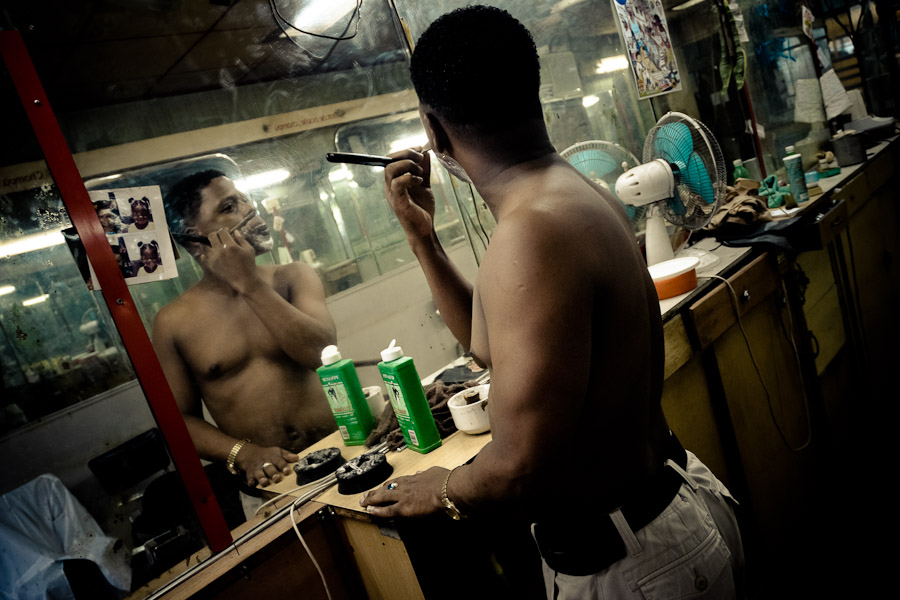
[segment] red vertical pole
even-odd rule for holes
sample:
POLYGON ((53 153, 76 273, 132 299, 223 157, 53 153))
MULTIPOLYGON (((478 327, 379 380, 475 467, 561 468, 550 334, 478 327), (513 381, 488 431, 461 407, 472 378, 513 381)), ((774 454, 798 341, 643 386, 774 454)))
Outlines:
POLYGON ((70 217, 81 239, 102 289, 102 293, 157 422, 167 442, 175 467, 182 479, 212 551, 218 552, 228 547, 233 541, 182 417, 124 279, 107 241, 79 172, 35 70, 20 33, 14 31, 0 31, 0 51, 70 217))

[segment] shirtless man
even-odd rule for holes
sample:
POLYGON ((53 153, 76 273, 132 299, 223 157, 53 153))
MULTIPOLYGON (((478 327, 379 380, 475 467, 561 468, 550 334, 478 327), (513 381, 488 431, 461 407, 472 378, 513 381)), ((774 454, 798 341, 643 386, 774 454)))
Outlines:
POLYGON ((732 571, 740 568, 742 549, 727 491, 693 455, 684 451, 670 433, 660 405, 663 381, 664 348, 658 298, 624 211, 614 197, 585 178, 556 153, 548 137, 538 97, 540 64, 528 30, 502 10, 479 6, 455 11, 436 20, 419 40, 412 57, 411 75, 420 103, 420 115, 436 157, 453 174, 474 184, 498 222, 473 289, 450 263, 434 232, 429 155, 410 149, 385 169, 386 195, 425 274, 441 315, 460 343, 491 369, 491 440, 471 463, 450 471, 434 468, 414 476, 392 479, 363 497, 359 504, 378 517, 417 517, 445 511, 451 516, 519 513, 532 523, 543 558, 548 597, 555 588, 560 598, 634 597, 634 582, 683 558, 691 591, 701 576, 724 597, 734 593, 732 571))
POLYGON ((296 453, 337 428, 315 370, 320 364, 321 350, 336 341, 335 327, 325 302, 323 287, 315 272, 303 263, 261 267, 255 264, 255 256, 271 250, 273 242, 265 222, 257 215, 233 232, 229 231, 255 210, 230 179, 219 171, 204 171, 187 177, 175 185, 166 199, 172 230, 208 238, 209 244, 188 241, 185 247, 199 263, 204 274, 200 282, 164 308, 156 316, 153 331, 154 346, 200 457, 227 463, 231 453, 235 469, 244 472, 249 487, 277 482, 290 472, 288 463, 298 460, 296 453), (214 426, 202 418, 201 398, 218 426, 214 426))

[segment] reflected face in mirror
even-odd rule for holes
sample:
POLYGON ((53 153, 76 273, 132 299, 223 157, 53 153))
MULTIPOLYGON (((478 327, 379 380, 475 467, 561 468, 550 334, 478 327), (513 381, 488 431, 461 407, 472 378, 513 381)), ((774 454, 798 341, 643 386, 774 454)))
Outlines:
POLYGON ((213 179, 200 193, 201 202, 192 226, 200 235, 207 236, 220 229, 231 229, 239 224, 252 213, 253 217, 238 229, 258 255, 272 250, 274 243, 267 225, 250 203, 245 194, 238 190, 230 178, 223 176, 213 179))

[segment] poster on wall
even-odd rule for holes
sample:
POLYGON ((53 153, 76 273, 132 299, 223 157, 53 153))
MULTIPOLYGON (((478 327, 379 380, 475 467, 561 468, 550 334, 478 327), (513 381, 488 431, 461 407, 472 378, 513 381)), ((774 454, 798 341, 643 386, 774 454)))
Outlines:
POLYGON ((639 98, 643 99, 679 90, 681 89, 681 81, 661 0, 612 0, 637 87, 639 98))
MULTIPOLYGON (((126 283, 132 285, 178 277, 177 269, 159 186, 138 187, 88 191, 91 200, 126 283)), ((91 265, 89 288, 100 289, 91 265)))

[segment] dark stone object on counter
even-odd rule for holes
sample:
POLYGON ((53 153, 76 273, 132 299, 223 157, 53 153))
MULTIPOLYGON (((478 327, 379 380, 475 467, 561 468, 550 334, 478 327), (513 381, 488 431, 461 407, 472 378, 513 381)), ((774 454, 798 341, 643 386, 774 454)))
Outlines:
POLYGON ((298 486, 313 482, 333 473, 346 461, 341 454, 339 449, 335 447, 331 447, 312 452, 302 457, 294 467, 294 471, 296 474, 296 481, 298 486))
POLYGON ((393 473, 393 468, 387 461, 385 455, 378 452, 370 452, 350 460, 336 470, 335 474, 338 482, 338 493, 346 495, 357 494, 376 486, 386 480, 393 473))

